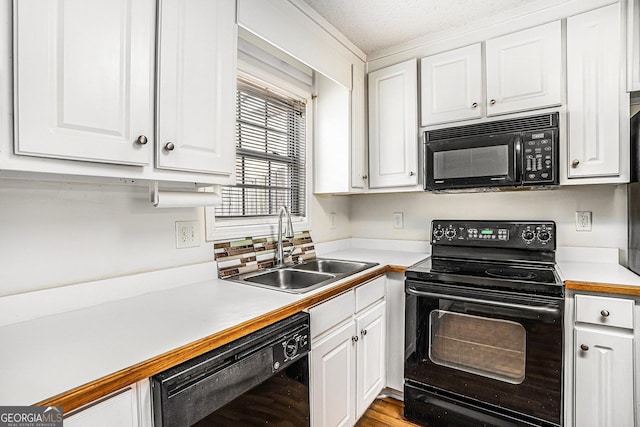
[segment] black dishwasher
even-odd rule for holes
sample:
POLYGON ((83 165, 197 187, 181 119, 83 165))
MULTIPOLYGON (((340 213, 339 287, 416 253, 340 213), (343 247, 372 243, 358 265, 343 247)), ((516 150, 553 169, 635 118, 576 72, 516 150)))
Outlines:
POLYGON ((309 314, 298 313, 216 349, 153 376, 151 382, 155 427, 256 426, 270 425, 277 426, 310 426, 308 353, 310 348, 309 335, 309 314))

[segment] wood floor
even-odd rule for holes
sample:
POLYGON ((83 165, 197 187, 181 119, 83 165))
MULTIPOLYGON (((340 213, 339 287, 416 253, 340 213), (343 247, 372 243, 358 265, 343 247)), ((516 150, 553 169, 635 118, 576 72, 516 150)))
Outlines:
POLYGON ((403 417, 403 402, 389 397, 382 399, 376 399, 357 423, 355 427, 385 427, 408 426, 418 426, 418 425, 405 420, 403 417))

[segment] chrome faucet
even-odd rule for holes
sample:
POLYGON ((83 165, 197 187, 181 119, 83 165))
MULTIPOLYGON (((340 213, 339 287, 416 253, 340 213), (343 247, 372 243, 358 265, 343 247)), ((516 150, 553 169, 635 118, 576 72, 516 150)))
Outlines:
MULTIPOLYGON (((290 239, 294 237, 293 227, 290 214, 286 206, 282 206, 279 211, 278 218, 278 236, 276 252, 275 261, 275 266, 280 266, 284 265, 285 258, 283 245, 283 241, 282 236, 283 232, 282 228, 283 224, 283 214, 285 214, 287 218, 287 224, 285 232, 286 233, 285 238, 290 239)), ((288 256, 292 253, 295 248, 292 248, 290 252, 286 255, 288 256)))

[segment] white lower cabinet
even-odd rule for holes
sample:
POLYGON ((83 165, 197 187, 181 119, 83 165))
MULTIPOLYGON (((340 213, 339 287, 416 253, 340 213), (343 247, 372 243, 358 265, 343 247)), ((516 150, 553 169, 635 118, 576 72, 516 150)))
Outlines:
POLYGON ((386 306, 384 299, 385 278, 381 277, 357 288, 310 309, 311 321, 310 387, 311 393, 311 425, 315 427, 352 426, 365 411, 385 386, 386 306))
POLYGON ((575 397, 576 407, 575 426, 607 427, 628 426, 634 426, 633 359, 633 334, 612 331, 601 331, 575 326, 575 337, 577 345, 575 363, 575 397))
POLYGON ((312 404, 312 425, 316 427, 321 426, 352 426, 355 422, 355 402, 356 398, 355 387, 356 376, 355 363, 355 346, 352 340, 354 336, 355 322, 351 321, 332 333, 316 345, 312 344, 310 373, 312 404))
POLYGON ((576 294, 575 299, 575 311, 573 331, 573 400, 574 404, 573 425, 583 427, 604 427, 635 426, 635 414, 634 365, 634 318, 635 306, 634 299, 576 294))
POLYGON ((65 427, 110 427, 114 426, 123 427, 151 427, 152 421, 149 384, 148 380, 144 380, 127 387, 105 398, 90 404, 73 413, 64 419, 64 423, 65 427))

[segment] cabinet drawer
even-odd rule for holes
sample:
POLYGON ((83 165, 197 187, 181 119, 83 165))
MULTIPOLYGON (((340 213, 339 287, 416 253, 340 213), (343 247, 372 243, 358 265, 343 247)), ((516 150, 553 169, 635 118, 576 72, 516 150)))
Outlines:
POLYGON ((633 329, 633 317, 634 301, 627 299, 613 298, 583 295, 575 295, 576 313, 576 321, 580 322, 633 329))
POLYGON ((347 319, 351 318, 354 312, 355 302, 355 291, 350 291, 345 293, 309 309, 310 317, 310 331, 312 340, 333 327, 347 319))
POLYGON ((356 313, 384 297, 385 293, 385 277, 382 276, 356 288, 355 290, 356 308, 356 313))

